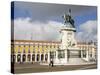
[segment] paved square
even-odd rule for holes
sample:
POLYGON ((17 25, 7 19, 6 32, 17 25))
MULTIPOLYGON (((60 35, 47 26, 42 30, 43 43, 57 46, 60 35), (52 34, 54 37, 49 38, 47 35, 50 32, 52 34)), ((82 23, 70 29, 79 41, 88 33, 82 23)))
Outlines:
POLYGON ((91 64, 87 65, 89 64, 85 65, 61 65, 57 66, 59 65, 54 65, 54 67, 53 67, 46 65, 39 65, 38 63, 32 64, 27 64, 29 63, 25 64, 17 64, 13 65, 15 66, 15 74, 18 73, 16 74, 21 73, 31 73, 44 72, 49 72, 62 71, 76 70, 80 70, 91 69, 96 69, 97 68, 97 64, 91 64))

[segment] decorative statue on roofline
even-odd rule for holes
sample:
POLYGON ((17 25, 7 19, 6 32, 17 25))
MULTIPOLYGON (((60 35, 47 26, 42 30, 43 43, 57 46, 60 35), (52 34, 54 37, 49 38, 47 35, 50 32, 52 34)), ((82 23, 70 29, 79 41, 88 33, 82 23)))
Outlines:
POLYGON ((69 9, 69 14, 66 14, 66 12, 63 16, 64 20, 64 25, 68 26, 66 25, 69 23, 73 26, 71 27, 76 27, 74 25, 74 21, 71 16, 71 9, 69 9))

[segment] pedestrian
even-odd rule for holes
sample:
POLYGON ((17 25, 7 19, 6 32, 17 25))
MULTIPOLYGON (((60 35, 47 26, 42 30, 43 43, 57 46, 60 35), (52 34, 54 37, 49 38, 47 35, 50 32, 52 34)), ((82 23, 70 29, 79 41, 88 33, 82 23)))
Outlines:
POLYGON ((54 65, 53 59, 52 58, 52 68, 54 65))
POLYGON ((51 58, 49 66, 53 66, 52 67, 54 66, 53 59, 51 58))

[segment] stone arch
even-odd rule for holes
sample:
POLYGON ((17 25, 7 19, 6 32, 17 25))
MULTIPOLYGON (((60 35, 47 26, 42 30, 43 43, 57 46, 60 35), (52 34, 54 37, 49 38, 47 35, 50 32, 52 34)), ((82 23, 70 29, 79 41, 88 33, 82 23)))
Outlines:
POLYGON ((37 53, 37 61, 39 61, 40 57, 39 53, 38 55, 37 53))
POLYGON ((48 54, 45 54, 45 60, 46 62, 48 58, 48 54))
POLYGON ((23 54, 23 58, 22 59, 24 63, 26 60, 26 56, 27 55, 23 54))
POLYGON ((29 53, 27 57, 28 61, 31 61, 31 55, 29 53))
POLYGON ((32 61, 35 61, 35 54, 32 54, 32 61))
POLYGON ((43 53, 42 55, 41 53, 41 61, 43 61, 44 57, 43 53))
POLYGON ((18 54, 17 57, 17 62, 21 62, 21 54, 18 54))

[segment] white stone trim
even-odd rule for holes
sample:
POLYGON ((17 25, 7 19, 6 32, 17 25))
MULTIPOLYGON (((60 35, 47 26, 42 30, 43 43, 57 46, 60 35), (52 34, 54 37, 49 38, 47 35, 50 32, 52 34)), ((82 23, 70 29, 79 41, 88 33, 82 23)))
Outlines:
POLYGON ((31 52, 30 56, 31 54, 30 61, 33 62, 32 59, 32 53, 31 52))
POLYGON ((81 49, 81 58, 83 58, 83 51, 81 49))
POLYGON ((37 53, 35 53, 35 62, 37 62, 37 53))
POLYGON ((39 55, 39 62, 41 62, 41 52, 39 55))
POLYGON ((26 62, 28 62, 28 58, 27 60, 28 54, 26 52, 26 62))
POLYGON ((15 58, 16 56, 15 61, 17 64, 17 54, 15 54, 15 58))
POLYGON ((50 52, 48 52, 48 60, 47 60, 49 64, 50 62, 50 52))
POLYGON ((21 52, 21 62, 23 62, 23 57, 22 59, 23 55, 21 52))

